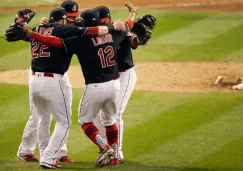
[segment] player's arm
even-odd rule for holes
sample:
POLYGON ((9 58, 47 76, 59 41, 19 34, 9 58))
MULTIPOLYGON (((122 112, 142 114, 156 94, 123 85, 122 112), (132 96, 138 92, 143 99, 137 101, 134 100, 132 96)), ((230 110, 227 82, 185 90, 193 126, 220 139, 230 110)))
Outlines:
MULTIPOLYGON (((61 35, 57 37, 65 37, 65 38, 77 36, 78 37, 84 37, 82 36, 93 37, 102 36, 112 32, 116 30, 119 31, 124 30, 125 28, 125 24, 123 23, 114 22, 116 23, 106 26, 88 27, 80 27, 72 25, 61 25, 54 31, 59 32, 54 35, 61 35)), ((40 25, 45 25, 49 23, 48 19, 44 17, 42 17, 40 21, 40 25)))
POLYGON ((126 30, 127 32, 131 31, 131 30, 133 27, 134 21, 135 23, 137 13, 136 9, 133 5, 133 4, 129 2, 130 3, 125 3, 125 5, 128 9, 130 13, 128 18, 125 20, 126 30))
MULTIPOLYGON (((62 41, 63 40, 59 38, 54 36, 45 36, 40 34, 36 32, 34 32, 31 30, 27 29, 26 32, 27 37, 34 39, 40 42, 41 42, 46 45, 51 46, 58 48, 63 48, 64 46, 62 41)), ((105 29, 104 32, 106 31, 105 29)))
MULTIPOLYGON (((92 37, 105 35, 106 34, 115 30, 119 31, 124 30, 125 26, 123 22, 120 22, 118 21, 113 24, 108 26, 89 27, 81 27, 83 28, 75 27, 77 28, 75 33, 77 33, 73 37, 77 37, 90 36, 92 37)), ((26 27, 23 27, 25 33, 26 31, 27 37, 35 39, 49 46, 52 46, 60 48, 63 47, 59 38, 52 36, 44 36, 38 33, 34 32, 26 27)), ((69 36, 71 37, 73 36, 69 36)))
POLYGON ((133 50, 137 49, 138 45, 139 47, 139 40, 137 36, 135 36, 130 32, 129 31, 126 37, 123 41, 127 41, 125 42, 128 43, 132 49, 135 49, 133 50))
POLYGON ((36 32, 34 32, 30 30, 29 29, 26 33, 27 37, 29 37, 38 41, 41 42, 46 45, 51 46, 58 48, 62 48, 64 47, 62 41, 60 40, 62 39, 54 36, 45 36, 40 34, 36 32))
POLYGON ((130 47, 135 50, 135 48, 136 50, 139 45, 139 40, 137 36, 134 36, 130 38, 130 47))

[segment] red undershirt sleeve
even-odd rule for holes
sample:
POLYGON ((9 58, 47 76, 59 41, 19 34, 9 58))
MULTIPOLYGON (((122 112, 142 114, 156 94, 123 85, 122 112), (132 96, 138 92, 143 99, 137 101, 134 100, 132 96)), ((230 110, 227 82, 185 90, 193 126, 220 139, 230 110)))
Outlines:
POLYGON ((58 48, 62 48, 64 47, 62 42, 60 38, 53 36, 44 36, 35 32, 34 32, 32 36, 32 38, 40 42, 41 42, 46 45, 51 46, 58 48))
POLYGON ((127 24, 129 27, 131 31, 134 25, 133 21, 129 19, 127 19, 124 21, 126 25, 127 24))
POLYGON ((85 36, 92 37, 97 37, 99 35, 99 31, 98 27, 89 27, 85 35, 85 36))

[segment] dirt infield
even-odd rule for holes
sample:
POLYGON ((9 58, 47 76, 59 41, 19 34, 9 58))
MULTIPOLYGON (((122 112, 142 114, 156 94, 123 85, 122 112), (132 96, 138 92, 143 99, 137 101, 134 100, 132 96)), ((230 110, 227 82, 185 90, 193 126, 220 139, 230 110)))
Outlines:
MULTIPOLYGON (((154 62, 150 63, 136 63, 137 78, 138 76, 136 88, 137 90, 158 91, 185 92, 227 92, 232 91, 230 87, 221 87, 214 84, 214 83, 218 75, 239 76, 243 76, 243 63, 224 63, 202 62, 198 63, 192 62, 175 63, 165 62, 158 63, 154 62)), ((0 82, 18 84, 28 84, 28 70, 19 70, 15 71, 0 72, 0 82)), ((80 67, 78 66, 71 66, 68 73, 69 74, 72 85, 75 88, 84 88, 84 82, 80 67)))

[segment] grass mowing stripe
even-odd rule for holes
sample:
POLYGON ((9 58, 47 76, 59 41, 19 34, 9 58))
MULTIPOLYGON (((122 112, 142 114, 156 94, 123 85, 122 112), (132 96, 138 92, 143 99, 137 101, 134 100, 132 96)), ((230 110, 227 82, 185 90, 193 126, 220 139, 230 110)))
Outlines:
POLYGON ((178 106, 166 112, 160 113, 160 115, 154 117, 132 129, 126 130, 124 135, 124 151, 125 155, 128 159, 132 159, 145 153, 152 151, 162 144, 190 131, 199 127, 219 117, 223 114, 222 111, 222 105, 225 112, 229 112, 233 109, 235 105, 237 106, 241 104, 242 96, 232 96, 225 94, 219 93, 211 94, 203 94, 199 97, 194 98, 192 97, 186 101, 186 103, 178 106), (230 103, 226 104, 226 101, 230 101, 230 103), (146 141, 148 137, 150 141, 146 141), (132 141, 130 138, 134 137, 132 141))
MULTIPOLYGON (((206 93, 207 94, 201 93, 164 93, 140 92, 136 92, 136 94, 128 104, 134 106, 133 111, 129 105, 128 110, 124 116, 125 123, 124 144, 124 152, 127 160, 133 159, 138 156, 148 152, 154 149, 159 145, 176 137, 183 133, 190 131, 190 129, 195 128, 221 115, 222 107, 226 100, 231 102, 223 106, 225 111, 231 111, 234 105, 239 105, 239 99, 242 97, 238 94, 232 95, 228 94, 206 93), (184 103, 180 103, 169 109, 164 111, 162 103, 166 104, 166 97, 169 97, 177 103, 179 99, 184 103), (211 113, 208 112, 208 108, 212 108, 211 113), (153 142, 144 141, 147 138, 153 142), (143 94, 147 98, 141 98, 143 94), (151 112, 154 107, 157 110, 151 112), (187 99, 182 97, 187 95, 187 99), (149 98, 153 96, 153 101, 149 98), (133 99, 137 105, 133 104, 133 99), (135 115, 135 116, 130 118, 128 117, 135 115), (199 114, 197 116, 193 113, 199 114), (135 126, 132 125, 134 122, 135 126)), ((87 149, 81 153, 74 155, 73 158, 77 159, 84 153, 94 154, 94 158, 97 154, 97 148, 95 149, 87 149)), ((92 157, 91 157, 84 161, 92 160, 92 157)), ((168 101, 169 107, 171 102, 168 101)), ((76 150, 78 152, 78 146, 76 150)))
MULTIPOLYGON (((69 152, 69 155, 73 155, 72 156, 83 152, 84 151, 89 148, 93 148, 93 144, 92 143, 83 132, 83 131, 80 126, 81 125, 74 125, 76 126, 71 126, 71 131, 70 131, 67 143, 68 148, 69 152)), ((78 155, 78 157, 82 157, 82 155, 78 155)))
POLYGON ((27 95, 23 96, 20 96, 15 98, 15 100, 0 106, 1 116, 1 121, 2 121, 0 125, 0 134, 7 128, 8 128, 21 121, 26 120, 27 122, 27 118, 30 116, 29 107, 29 101, 28 103, 29 96, 27 95))
POLYGON ((58 3, 53 1, 43 0, 33 0, 35 1, 31 0, 2 0, 0 1, 0 5, 1 9, 3 7, 23 7, 23 6, 27 7, 31 7, 36 6, 36 7, 42 5, 57 5, 58 3))
MULTIPOLYGON (((131 98, 124 114, 123 113, 123 118, 125 121, 125 126, 124 124, 125 129, 129 129, 135 127, 145 121, 149 119, 155 115, 160 114, 156 111, 164 112, 169 110, 176 106, 182 104, 180 103, 184 103, 190 95, 182 93, 181 94, 177 96, 176 93, 160 93, 161 96, 155 96, 154 93, 148 92, 135 91, 131 98), (146 105, 153 106, 152 108, 145 108, 146 105), (164 98, 165 95, 168 98, 164 98), (144 117, 139 117, 142 116, 144 117)), ((68 142, 69 150, 78 157, 82 155, 83 151, 84 151, 91 147, 90 141, 87 138, 83 133, 83 131, 81 130, 79 125, 73 125, 71 129, 68 142), (80 143, 80 146, 75 145, 80 143), (69 138, 72 137, 74 138, 69 138)), ((74 119, 77 116, 73 116, 73 124, 77 124, 77 122, 76 118, 74 119)), ((77 106, 79 102, 75 100, 73 106, 77 106)), ((73 115, 78 115, 74 111, 73 115)), ((77 94, 75 91, 73 95, 77 94)), ((76 108, 72 110, 76 110, 76 108)), ((97 152, 95 152, 96 156, 97 152)))
MULTIPOLYGON (((205 157, 201 160, 195 163, 193 163, 193 166, 203 166, 208 168, 212 167, 217 168, 226 168, 229 170, 234 170, 239 169, 243 170, 243 148, 242 143, 243 145, 243 136, 240 137, 240 138, 225 145, 213 154, 209 156, 205 157)), ((238 129, 234 131, 240 131, 238 129)), ((234 132, 233 132, 234 134, 236 133, 234 132)))
POLYGON ((242 59, 243 49, 242 49, 235 51, 229 54, 227 54, 223 56, 220 57, 220 60, 223 61, 227 61, 238 62, 236 61, 242 62, 242 59))
POLYGON ((187 166, 194 162, 200 160, 204 157, 206 157, 225 145, 226 144, 237 139, 243 135, 243 129, 242 125, 243 115, 241 115, 242 109, 243 111, 243 107, 240 103, 239 105, 235 107, 232 111, 226 113, 222 116, 211 122, 209 122, 194 130, 193 129, 189 132, 178 137, 172 140, 167 143, 162 145, 157 148, 151 153, 151 152, 141 156, 136 160, 141 160, 146 161, 150 164, 161 164, 164 166, 175 166, 173 167, 182 166, 187 166), (152 158, 154 160, 148 160, 152 158))
MULTIPOLYGON (((194 46, 184 49, 177 54, 170 58, 170 60, 189 61, 187 60, 196 61, 221 61, 232 60, 232 57, 229 56, 228 55, 235 52, 239 51, 241 52, 243 48, 242 38, 243 40, 243 34, 241 33, 243 28, 243 24, 242 24, 238 26, 229 30, 223 34, 219 35, 215 38, 209 39, 200 45, 194 46), (228 59, 227 57, 224 56, 228 56, 228 59)), ((241 60, 243 59, 239 58, 236 60, 243 61, 241 60)))
MULTIPOLYGON (((21 141, 22 134, 26 121, 21 121, 23 122, 18 121, 18 122, 12 124, 11 127, 5 127, 4 131, 1 131, 0 134, 1 138, 0 145, 0 153, 5 155, 0 155, 0 161, 5 160, 9 160, 15 158, 17 153, 18 147, 21 141)), ((20 118, 19 116, 18 120, 20 118)))
POLYGON ((190 97, 195 95, 188 94, 184 93, 172 93, 160 92, 158 96, 157 96, 152 92, 135 91, 131 98, 123 115, 123 118, 126 122, 124 126, 125 129, 127 129, 135 127, 143 122, 145 122, 151 118, 152 117, 159 115, 159 114, 170 110, 177 106, 182 104, 186 102, 190 97), (145 107, 147 106, 153 106, 151 107, 145 107))
MULTIPOLYGON (((30 47, 29 43, 23 42, 25 41, 20 41, 13 43, 7 43, 7 41, 3 39, 0 39, 0 44, 4 46, 6 48, 2 48, 0 49, 1 57, 0 55, 0 60, 4 60, 4 64, 5 64, 8 62, 6 62, 8 55, 15 55, 13 59, 11 59, 11 63, 14 59, 21 58, 24 56, 29 55, 30 57, 30 47), (21 55, 20 53, 20 55, 16 52, 22 51, 28 48, 28 53, 21 55)), ((0 68, 2 71, 2 67, 5 66, 1 64, 0 68)), ((30 59, 29 57, 28 59, 30 59)), ((9 62, 10 60, 8 61, 9 62)))
POLYGON ((28 99, 29 99, 27 86, 16 85, 6 84, 0 84, 0 90, 1 94, 0 99, 0 109, 1 119, 0 130, 0 134, 1 136, 1 132, 17 123, 22 121, 28 118, 30 113, 29 110, 29 106, 28 99))
MULTIPOLYGON (((205 41, 211 38, 217 37, 217 36, 226 32, 229 30, 242 24, 242 20, 240 20, 238 15, 228 14, 210 14, 212 15, 200 21, 196 21, 192 24, 190 26, 179 29, 162 36, 158 37, 151 42, 149 42, 149 47, 139 49, 140 52, 138 54, 140 61, 151 61, 155 60, 160 61, 167 61, 176 60, 177 54, 184 50, 193 46, 199 45, 205 41), (156 52, 156 56, 155 53, 153 53, 156 52)), ((197 49, 198 53, 203 53, 198 49, 197 49)), ((194 56, 190 56, 192 61, 194 56)))
MULTIPOLYGON (((27 90, 26 86, 17 85, 7 84, 0 83, 0 90, 1 94, 0 99, 0 108, 2 104, 3 105, 7 105, 6 104, 11 102, 15 100, 17 98, 15 97, 24 96, 27 94, 28 94, 28 88, 27 90)), ((2 115, 1 109, 0 112, 2 115)))
POLYGON ((157 15, 156 16, 156 26, 153 31, 152 38, 150 39, 150 43, 151 42, 155 40, 155 42, 157 38, 161 36, 180 29, 184 27, 186 27, 194 23, 194 22, 202 20, 208 17, 211 14, 205 13, 203 13, 187 12, 170 11, 166 13, 161 13, 157 15))
POLYGON ((21 69, 26 69, 30 67, 31 63, 31 56, 30 45, 26 43, 27 47, 23 48, 22 49, 17 51, 13 53, 8 54, 4 56, 0 57, 0 71, 12 70, 21 69))

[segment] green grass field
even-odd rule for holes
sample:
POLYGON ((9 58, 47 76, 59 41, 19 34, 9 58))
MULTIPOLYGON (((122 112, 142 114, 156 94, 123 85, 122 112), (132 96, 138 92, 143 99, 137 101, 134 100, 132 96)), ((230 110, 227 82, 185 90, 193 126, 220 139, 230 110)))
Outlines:
MULTIPOLYGON (((210 61, 243 61, 241 55, 243 51, 243 40, 242 42, 243 34, 242 30, 243 28, 243 19, 242 21, 243 14, 239 13, 235 14, 231 13, 206 13, 179 11, 170 11, 148 10, 144 9, 140 11, 140 15, 143 14, 150 13, 156 16, 158 20, 157 25, 148 46, 140 47, 138 51, 134 51, 134 55, 135 61, 139 61, 143 62, 150 61, 210 61)), ((9 43, 2 39, 0 39, 0 46, 5 48, 0 48, 0 71, 7 70, 29 68, 30 51, 28 43, 23 42, 9 43), (13 61, 10 64, 9 61, 13 61)), ((5 30, 11 23, 14 17, 14 14, 5 13, 7 14, 0 14, 0 19, 2 27, 0 29, 0 36, 4 34, 5 30)), ((127 16, 126 10, 117 10, 112 12, 113 18, 122 19, 127 16)), ((48 16, 49 14, 45 12, 37 12, 37 15, 30 25, 33 27, 38 25, 40 16, 48 16)), ((72 64, 77 64, 78 62, 75 57, 72 64)))
POLYGON ((56 0, 48 0, 50 1, 46 0, 1 0, 0 3, 0 8, 7 7, 35 7, 40 6, 55 5, 58 3, 54 1, 56 0))
MULTIPOLYGON (((188 93, 166 92, 135 91, 124 114, 125 127, 124 140, 125 163, 117 167, 108 167, 96 170, 93 165, 99 151, 86 137, 80 129, 77 120, 78 103, 83 90, 74 88, 73 115, 73 123, 68 141, 69 155, 76 163, 64 165, 63 170, 90 170, 142 171, 243 171, 243 165, 243 97, 242 93, 188 93)), ((243 14, 223 13, 206 13, 179 11, 142 10, 140 14, 150 13, 158 17, 157 25, 152 38, 148 46, 139 48, 134 54, 135 61, 145 62, 150 61, 170 61, 174 62, 193 61, 243 61, 243 31, 243 14)), ((0 170, 8 171, 13 170, 24 171, 41 170, 37 164, 30 164, 24 163, 15 158, 25 124, 29 117, 28 96, 28 86, 0 84, 0 116, 1 120, 0 129, 0 170)), ((30 62, 30 49, 27 43, 20 42, 8 43, 0 39, 0 71, 29 68, 30 62)), ((0 35, 4 35, 4 30, 11 22, 12 16, 8 14, 0 14, 1 25, 0 30, 0 35)), ((124 18, 127 14, 124 10, 113 11, 114 18, 124 18)), ((40 16, 48 16, 48 14, 40 12, 31 25, 37 25, 40 16)), ((71 64, 77 64, 75 57, 71 64)))

